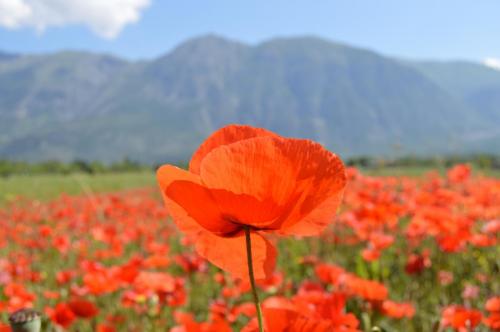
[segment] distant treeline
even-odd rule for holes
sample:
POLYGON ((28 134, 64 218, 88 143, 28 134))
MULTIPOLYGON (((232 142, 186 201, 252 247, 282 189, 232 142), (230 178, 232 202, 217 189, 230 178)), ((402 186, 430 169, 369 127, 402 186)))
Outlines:
MULTIPOLYGON (((0 160, 0 177, 25 174, 27 175, 48 174, 65 174, 80 173, 95 174, 146 171, 154 171, 159 165, 146 164, 138 162, 126 158, 121 161, 109 164, 104 163, 97 161, 90 161, 77 160, 72 162, 46 161, 33 163, 21 161, 0 160)), ((345 159, 346 165, 359 167, 367 169, 386 167, 412 167, 447 168, 459 163, 468 163, 475 167, 483 169, 500 169, 500 156, 482 154, 477 155, 463 156, 445 156, 430 158, 411 156, 394 159, 386 159, 378 157, 373 157, 363 156, 345 159)), ((178 165, 181 167, 187 167, 186 163, 178 165)))
POLYGON ((500 155, 480 154, 475 155, 462 155, 450 156, 428 157, 407 156, 395 159, 386 159, 374 157, 363 156, 346 159, 346 164, 349 166, 353 166, 365 168, 396 167, 424 167, 447 168, 460 163, 468 163, 475 167, 482 169, 500 169, 500 155))
POLYGON ((115 163, 107 164, 97 161, 90 161, 76 160, 72 162, 63 162, 53 160, 33 163, 21 161, 0 160, 0 176, 5 177, 11 175, 19 175, 24 174, 28 175, 49 174, 63 174, 82 173, 93 174, 112 173, 127 172, 148 171, 152 171, 154 167, 124 158, 123 160, 115 163))

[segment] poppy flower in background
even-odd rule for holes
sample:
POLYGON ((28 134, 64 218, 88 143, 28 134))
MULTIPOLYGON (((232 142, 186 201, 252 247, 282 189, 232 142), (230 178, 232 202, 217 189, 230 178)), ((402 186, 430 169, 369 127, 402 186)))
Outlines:
POLYGON ((467 331, 476 327, 480 323, 482 319, 482 315, 479 310, 471 309, 466 308, 458 305, 451 305, 443 309, 441 323, 443 327, 451 327, 459 331, 467 331))
POLYGON ((496 331, 500 331, 500 296, 489 298, 485 305, 485 309, 490 313, 489 317, 485 318, 485 323, 491 330, 496 331))
POLYGON ((463 164, 459 164, 457 165, 456 165, 447 172, 447 176, 449 181, 453 183, 458 183, 466 181, 470 176, 471 174, 471 168, 469 165, 463 164))
POLYGON ((430 258, 430 253, 427 251, 422 254, 411 254, 408 258, 405 267, 405 272, 410 275, 417 275, 422 273, 425 269, 430 267, 432 264, 430 258))
POLYGON ((286 235, 310 236, 319 234, 333 219, 341 200, 346 181, 343 163, 337 156, 311 140, 285 138, 264 129, 241 125, 230 125, 213 133, 194 153, 187 171, 171 165, 164 165, 156 172, 165 203, 176 225, 192 239, 199 254, 215 265, 237 277, 247 278, 247 266, 242 258, 246 256, 245 231, 250 231, 250 237, 254 274, 258 280, 271 275, 276 261, 276 250, 263 234, 270 233, 286 235))
POLYGON ((54 323, 65 328, 69 327, 73 323, 77 317, 68 304, 64 303, 60 303, 54 308, 49 308, 51 307, 46 308, 46 313, 54 323))
POLYGON ((68 302, 68 305, 71 310, 77 317, 89 319, 97 315, 99 311, 95 304, 87 300, 79 298, 74 298, 68 302))

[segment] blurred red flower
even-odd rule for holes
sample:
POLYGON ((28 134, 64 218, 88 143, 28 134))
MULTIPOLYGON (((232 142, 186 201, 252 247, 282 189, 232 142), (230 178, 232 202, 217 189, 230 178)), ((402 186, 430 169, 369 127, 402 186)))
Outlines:
POLYGON ((54 308, 47 307, 46 313, 54 323, 61 326, 65 328, 69 327, 75 320, 77 317, 71 309, 68 304, 64 303, 60 303, 54 308))
POLYGON ((464 332, 474 328, 481 322, 482 318, 482 314, 480 311, 472 309, 468 309, 464 307, 456 305, 452 305, 445 308, 442 313, 441 324, 445 327, 451 327, 461 332, 464 331, 464 332))
POLYGON ((81 318, 91 318, 97 315, 99 311, 95 304, 87 300, 79 298, 74 298, 68 302, 68 305, 71 310, 77 316, 81 318))

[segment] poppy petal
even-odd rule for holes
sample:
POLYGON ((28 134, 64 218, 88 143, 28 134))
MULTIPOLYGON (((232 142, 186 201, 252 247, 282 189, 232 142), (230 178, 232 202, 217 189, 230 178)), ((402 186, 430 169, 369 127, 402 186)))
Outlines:
MULTIPOLYGON (((248 273, 245 235, 243 231, 232 237, 220 237, 208 232, 205 232, 200 234, 196 241, 196 249, 198 253, 209 261, 223 270, 229 272, 234 277, 248 280, 248 273)), ((264 279, 272 275, 276 261, 277 252, 273 245, 264 237, 256 232, 251 232, 252 256, 254 273, 255 279, 264 279)))
POLYGON ((272 296, 267 298, 263 301, 262 306, 263 308, 267 308, 284 309, 292 311, 298 311, 297 307, 291 300, 284 297, 276 296, 272 296))
POLYGON ((296 331, 319 332, 323 332, 332 331, 332 325, 327 320, 323 320, 316 318, 309 318, 302 315, 299 312, 283 308, 263 307, 263 314, 267 331, 277 332, 296 331))
POLYGON ((222 215, 212 196, 211 192, 203 186, 194 182, 181 180, 172 182, 167 188, 165 192, 166 196, 183 208, 186 213, 205 229, 218 235, 224 235, 233 233, 242 227, 229 221, 222 215))
POLYGON ((335 194, 335 193, 322 203, 312 210, 309 214, 304 217, 297 223, 293 223, 288 227, 285 223, 282 227, 279 232, 283 235, 313 236, 321 233, 333 220, 342 199, 342 194, 335 194))
MULTIPOLYGON (((238 195, 247 195, 255 197, 257 201, 245 203, 246 209, 252 211, 254 217, 262 207, 258 202, 267 202, 268 210, 266 214, 270 221, 257 219, 236 221, 259 228, 280 229, 289 228, 286 234, 309 235, 318 234, 333 218, 341 199, 346 180, 343 164, 338 157, 313 141, 297 139, 288 139, 267 136, 254 138, 215 148, 205 157, 201 165, 200 177, 205 185, 211 189, 223 189, 238 195), (274 222, 271 217, 279 217, 274 222)), ((251 213, 246 213, 245 217, 252 217, 251 213)))
POLYGON ((265 136, 278 136, 274 133, 262 128, 257 128, 245 125, 229 125, 220 129, 215 132, 205 140, 193 155, 189 167, 189 171, 199 175, 200 171, 200 166, 202 161, 207 154, 215 148, 222 145, 226 145, 250 138, 265 136))
POLYGON ((170 215, 179 229, 189 235, 195 235, 203 230, 200 224, 193 219, 187 212, 186 210, 166 195, 167 188, 175 181, 190 181, 194 183, 201 183, 199 176, 174 166, 170 165, 164 165, 157 170, 157 177, 164 201, 170 215))
POLYGON ((263 308, 263 312, 267 331, 283 332, 290 331, 290 326, 293 325, 299 316, 299 314, 295 311, 279 308, 263 308))
MULTIPOLYGON (((271 137, 258 137, 249 139, 236 143, 215 148, 205 157, 201 165, 200 175, 204 184, 211 189, 221 189, 226 190, 236 195, 248 195, 254 197, 256 202, 269 202, 267 215, 276 217, 282 215, 283 209, 295 187, 295 175, 296 171, 290 160, 280 152, 279 147, 286 139, 271 137)), ((260 227, 264 226, 261 220, 239 220, 253 226, 260 227)), ((252 206, 246 206, 252 211, 258 211, 261 207, 260 203, 252 206)), ((274 222, 270 219, 269 223, 274 222)))
POLYGON ((279 206, 276 206, 275 202, 269 199, 265 201, 261 201, 254 197, 246 194, 235 194, 229 191, 221 189, 212 189, 210 191, 213 197, 223 214, 226 220, 232 220, 235 222, 242 224, 251 224, 256 227, 268 225, 278 218, 277 212, 280 210, 279 206))
POLYGON ((279 233, 306 236, 317 235, 333 221, 342 199, 344 188, 346 184, 346 178, 344 166, 340 158, 324 148, 320 144, 307 140, 289 140, 289 144, 284 147, 287 154, 296 166, 297 170, 297 183, 294 195, 292 195, 287 208, 287 214, 283 214, 282 219, 270 227, 279 228, 279 233))

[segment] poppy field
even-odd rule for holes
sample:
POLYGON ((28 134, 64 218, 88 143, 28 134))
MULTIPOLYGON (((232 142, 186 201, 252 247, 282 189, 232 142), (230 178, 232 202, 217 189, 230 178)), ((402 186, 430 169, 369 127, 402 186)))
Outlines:
POLYGON ((217 134, 206 141, 194 155, 188 171, 166 165, 158 170, 159 186, 98 194, 64 195, 46 202, 20 198, 0 207, 0 331, 10 331, 8 315, 20 309, 33 308, 42 313, 42 331, 169 331, 174 332, 285 331, 500 331, 500 179, 475 174, 468 165, 456 165, 443 175, 433 171, 419 177, 393 176, 369 176, 354 168, 346 168, 337 157, 310 141, 285 139, 254 128, 228 128, 223 134, 223 144, 217 134), (239 162, 253 149, 260 159, 245 159, 245 165, 255 164, 247 183, 239 162), (278 173, 267 155, 284 165, 293 160, 289 169, 282 165, 278 173), (295 151, 308 151, 306 158, 295 151))

